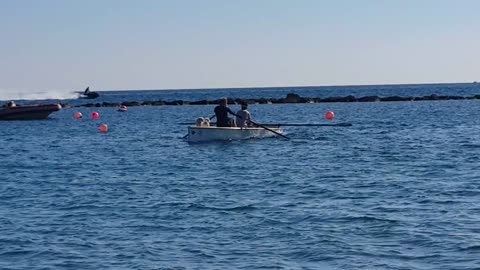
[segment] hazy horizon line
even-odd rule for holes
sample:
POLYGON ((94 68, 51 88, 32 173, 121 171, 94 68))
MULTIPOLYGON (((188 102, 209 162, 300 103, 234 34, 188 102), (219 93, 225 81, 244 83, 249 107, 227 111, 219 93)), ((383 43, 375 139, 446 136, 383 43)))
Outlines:
POLYGON ((256 88, 263 89, 286 88, 296 88, 301 87, 305 88, 324 87, 357 87, 380 86, 400 86, 423 85, 440 85, 463 84, 475 84, 479 81, 471 81, 469 82, 440 82, 436 83, 432 82, 416 83, 392 83, 370 84, 350 84, 328 85, 297 85, 275 86, 256 86, 234 87, 217 87, 195 88, 162 88, 154 89, 156 88, 140 89, 112 89, 94 90, 90 90, 93 91, 101 92, 114 91, 167 91, 190 90, 213 90, 236 89, 249 89, 256 88))

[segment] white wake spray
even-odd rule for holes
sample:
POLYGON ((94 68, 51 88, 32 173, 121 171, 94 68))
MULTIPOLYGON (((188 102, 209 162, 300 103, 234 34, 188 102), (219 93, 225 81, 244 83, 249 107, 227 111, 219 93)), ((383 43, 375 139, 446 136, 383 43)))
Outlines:
POLYGON ((58 100, 71 99, 75 99, 79 97, 79 93, 71 90, 67 90, 51 89, 47 90, 17 89, 0 89, 0 100, 42 100, 51 99, 58 100))

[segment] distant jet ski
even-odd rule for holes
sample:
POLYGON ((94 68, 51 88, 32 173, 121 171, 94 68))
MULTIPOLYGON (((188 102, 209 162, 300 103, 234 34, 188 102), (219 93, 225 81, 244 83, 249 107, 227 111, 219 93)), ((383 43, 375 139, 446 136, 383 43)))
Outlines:
POLYGON ((80 92, 81 95, 80 98, 89 99, 94 99, 98 97, 100 95, 96 92, 93 92, 89 90, 89 87, 87 87, 84 92, 80 92))

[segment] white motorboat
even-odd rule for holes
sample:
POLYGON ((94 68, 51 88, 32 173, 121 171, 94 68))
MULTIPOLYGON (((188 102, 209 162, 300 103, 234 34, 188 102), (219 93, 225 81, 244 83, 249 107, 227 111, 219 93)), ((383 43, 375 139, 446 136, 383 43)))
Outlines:
POLYGON ((233 127, 200 126, 189 126, 188 129, 188 142, 197 142, 220 141, 243 140, 255 138, 264 138, 269 137, 282 136, 282 129, 275 127, 270 127, 266 128, 260 127, 251 127, 247 128, 233 127))

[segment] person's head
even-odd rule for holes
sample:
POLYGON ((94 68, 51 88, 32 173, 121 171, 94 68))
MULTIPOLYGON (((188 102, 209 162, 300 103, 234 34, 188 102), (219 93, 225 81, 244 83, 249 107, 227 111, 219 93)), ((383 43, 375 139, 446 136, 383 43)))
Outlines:
POLYGON ((220 99, 219 104, 222 106, 227 106, 228 101, 226 97, 224 97, 220 99))
POLYGON ((248 104, 244 102, 244 103, 241 104, 241 109, 243 110, 247 110, 248 106, 248 104))

